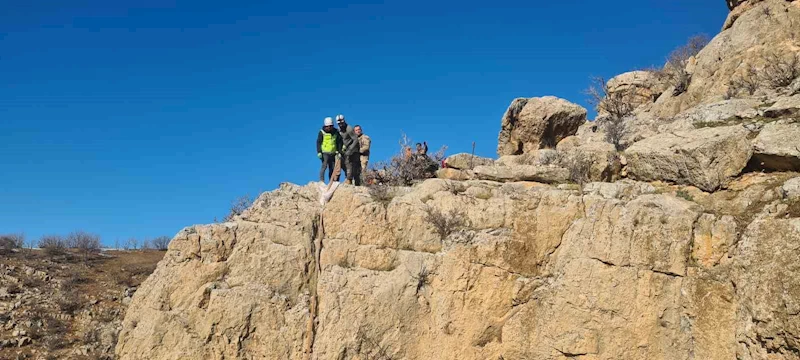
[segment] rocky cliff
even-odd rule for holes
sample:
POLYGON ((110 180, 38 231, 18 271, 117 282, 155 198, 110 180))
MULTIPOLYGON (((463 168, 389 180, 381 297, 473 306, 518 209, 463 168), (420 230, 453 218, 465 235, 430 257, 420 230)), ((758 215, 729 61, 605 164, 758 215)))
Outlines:
POLYGON ((649 102, 637 103, 624 150, 604 142, 602 122, 586 122, 584 108, 553 97, 515 100, 502 119, 497 160, 454 157, 438 176, 413 187, 392 189, 391 199, 357 187, 341 186, 323 210, 316 185, 286 185, 260 196, 252 207, 231 222, 185 228, 174 238, 164 259, 135 295, 124 320, 116 351, 121 359, 743 359, 800 359, 800 161, 800 102, 792 87, 757 86, 753 93, 737 94, 716 88, 732 76, 726 65, 746 61, 741 49, 777 47, 799 50, 789 23, 800 21, 799 1, 767 0, 760 2, 728 2, 736 19, 686 66, 693 77, 681 95, 664 85, 621 79, 610 83, 647 93, 664 92, 649 102), (591 161, 582 178, 575 178, 575 163, 564 160, 579 155, 591 161), (749 31, 754 41, 737 40, 749 31))

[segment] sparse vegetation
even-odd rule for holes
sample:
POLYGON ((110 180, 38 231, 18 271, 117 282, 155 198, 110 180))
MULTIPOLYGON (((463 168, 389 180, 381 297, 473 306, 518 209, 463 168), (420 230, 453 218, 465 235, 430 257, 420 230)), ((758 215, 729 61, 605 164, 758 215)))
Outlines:
POLYGON ((793 51, 786 51, 780 52, 772 49, 764 54, 764 64, 763 68, 758 68, 752 63, 746 65, 745 70, 733 78, 729 84, 725 97, 733 98, 744 92, 748 95, 754 95, 758 88, 779 89, 790 86, 797 78, 800 78, 800 54, 793 51))
POLYGON ((385 184, 379 183, 381 184, 372 184, 368 186, 368 191, 371 198, 384 206, 388 206, 391 202, 394 197, 394 192, 391 186, 385 184))
POLYGON ((659 74, 667 83, 674 88, 673 95, 676 96, 686 92, 691 81, 691 75, 686 70, 689 60, 700 52, 710 41, 709 37, 705 35, 695 35, 688 40, 686 44, 672 51, 667 58, 667 62, 664 68, 659 74))
POLYGON ((639 100, 639 96, 635 90, 625 91, 610 91, 607 83, 605 79, 601 77, 594 77, 586 93, 589 97, 588 101, 595 107, 597 111, 606 115, 598 119, 599 126, 602 126, 605 132, 606 141, 614 145, 618 151, 623 150, 622 140, 628 134, 628 129, 625 122, 626 118, 632 115, 639 100))
POLYGON ((155 250, 166 251, 168 248, 170 241, 171 243, 171 238, 167 236, 161 236, 154 238, 152 241, 152 245, 155 250))
POLYGON ((85 260, 89 254, 99 252, 101 248, 100 237, 95 234, 88 233, 84 231, 76 231, 69 234, 66 238, 66 240, 68 247, 75 249, 83 255, 85 260))
POLYGON ((467 225, 466 215, 462 212, 452 208, 449 212, 445 213, 436 208, 428 205, 425 209, 426 214, 425 220, 432 225, 441 238, 444 239, 455 231, 467 225))
POLYGON ((19 249, 23 247, 25 242, 25 238, 23 234, 5 234, 0 236, 0 255, 3 255, 9 253, 15 249, 19 249))
POLYGON ((386 345, 381 345, 379 341, 374 339, 375 332, 370 330, 371 329, 360 328, 356 335, 356 351, 361 358, 367 360, 394 360, 389 353, 389 349, 386 345))
POLYGON ((424 287, 430 283, 430 279, 431 273, 424 264, 419 270, 416 275, 412 275, 412 277, 416 282, 416 287, 415 294, 419 294, 419 293, 424 287))
POLYGON ((77 293, 70 289, 68 290, 64 290, 57 300, 57 305, 61 311, 67 314, 74 315, 76 311, 82 307, 79 297, 77 293))
POLYGON ((771 51, 765 54, 765 65, 760 73, 762 81, 771 88, 775 89, 789 86, 796 78, 800 77, 800 54, 790 51, 781 53, 776 51, 771 51))
POLYGON ((64 238, 58 235, 46 235, 41 237, 38 243, 39 248, 43 249, 45 253, 52 256, 61 255, 65 253, 67 247, 67 243, 64 238))
POLYGON ((583 198, 585 183, 589 181, 589 173, 592 164, 590 159, 582 152, 574 152, 563 160, 563 166, 569 170, 570 180, 574 182, 578 185, 579 189, 581 202, 585 215, 586 213, 586 207, 583 198))
POLYGON ((239 216, 246 210, 252 206, 254 199, 247 194, 234 200, 231 205, 228 215, 225 216, 224 221, 227 222, 232 221, 235 217, 239 216))
POLYGON ((694 199, 692 195, 687 191, 683 189, 679 189, 678 191, 677 189, 676 196, 678 197, 688 201, 694 201, 694 199))
POLYGON ((373 167, 365 172, 365 179, 367 184, 384 184, 394 186, 409 186, 418 181, 435 177, 435 173, 439 168, 441 161, 445 158, 446 146, 444 146, 432 154, 417 154, 412 152, 413 144, 411 139, 404 135, 399 142, 400 148, 400 152, 391 157, 388 161, 376 163, 373 167))

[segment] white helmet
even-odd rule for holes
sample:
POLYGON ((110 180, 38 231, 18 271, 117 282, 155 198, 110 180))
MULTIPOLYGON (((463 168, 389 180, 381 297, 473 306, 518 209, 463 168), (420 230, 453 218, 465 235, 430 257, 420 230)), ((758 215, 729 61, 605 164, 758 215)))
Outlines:
POLYGON ((324 120, 324 126, 333 126, 333 119, 330 117, 326 117, 324 120))
POLYGON ((336 116, 336 118, 337 122, 342 121, 346 120, 345 119, 344 115, 340 114, 336 116))

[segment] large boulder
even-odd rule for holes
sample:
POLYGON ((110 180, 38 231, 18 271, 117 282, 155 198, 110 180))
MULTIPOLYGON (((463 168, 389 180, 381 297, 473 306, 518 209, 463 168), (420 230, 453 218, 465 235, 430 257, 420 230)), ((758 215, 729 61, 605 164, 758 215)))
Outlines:
POLYGON ((543 148, 554 148, 560 140, 576 133, 579 126, 586 122, 587 110, 581 106, 559 98, 548 96, 546 97, 526 99, 522 98, 515 99, 508 108, 502 119, 502 125, 498 140, 498 155, 517 155, 543 148))
POLYGON ((800 124, 767 124, 763 128, 755 140, 754 145, 753 162, 755 167, 769 170, 788 171, 796 171, 800 170, 800 124))
POLYGON ((752 154, 752 148, 747 136, 747 131, 740 126, 728 126, 730 127, 709 128, 656 135, 636 143, 626 151, 628 173, 630 177, 645 181, 654 181, 661 180, 693 185, 707 191, 714 191, 731 178, 739 174, 746 165, 752 154))
POLYGON ((561 183, 569 181, 569 170, 556 166, 517 165, 515 166, 480 166, 475 168, 474 173, 478 179, 504 182, 531 181, 545 183, 561 183))
POLYGON ((445 159, 445 163, 448 168, 452 168, 462 170, 469 170, 477 166, 493 165, 494 161, 493 159, 473 155, 468 153, 459 153, 450 156, 445 159))
POLYGON ((614 77, 607 82, 607 88, 610 95, 618 95, 630 103, 634 104, 634 108, 642 105, 654 102, 668 87, 663 78, 653 71, 633 71, 621 74, 614 77))
POLYGON ((792 96, 786 97, 781 97, 777 99, 773 105, 768 108, 764 110, 764 116, 771 118, 776 118, 789 117, 794 116, 800 114, 800 94, 792 96))
POLYGON ((575 156, 584 156, 591 162, 591 166, 589 170, 588 177, 590 181, 613 181, 618 179, 621 168, 620 157, 614 146, 612 144, 604 142, 587 142, 576 136, 571 136, 561 141, 557 146, 557 150, 561 158, 568 159, 575 156))

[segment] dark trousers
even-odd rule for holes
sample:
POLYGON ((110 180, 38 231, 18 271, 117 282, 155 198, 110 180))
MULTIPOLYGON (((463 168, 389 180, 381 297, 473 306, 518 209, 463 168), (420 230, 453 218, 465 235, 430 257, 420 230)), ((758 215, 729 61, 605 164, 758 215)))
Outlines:
POLYGON ((344 161, 346 177, 351 183, 358 186, 361 185, 361 170, 360 153, 356 153, 351 155, 344 155, 344 161))
MULTIPOLYGON (((322 157, 321 162, 322 162, 320 171, 319 176, 321 182, 325 182, 325 170, 328 169, 328 175, 329 179, 332 179, 334 174, 333 173, 335 165, 335 153, 322 153, 322 157)), ((337 176, 338 178, 338 173, 337 176)))

